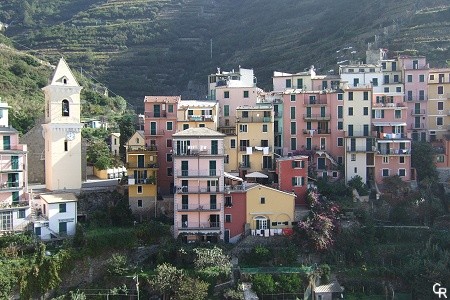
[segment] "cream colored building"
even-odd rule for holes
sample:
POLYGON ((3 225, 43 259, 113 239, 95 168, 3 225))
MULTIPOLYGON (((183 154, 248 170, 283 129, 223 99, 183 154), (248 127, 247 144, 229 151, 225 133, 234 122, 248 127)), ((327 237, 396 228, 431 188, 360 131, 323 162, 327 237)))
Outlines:
POLYGON ((80 93, 82 88, 77 81, 64 59, 61 58, 53 73, 50 83, 43 88, 45 99, 45 117, 44 124, 42 124, 45 143, 45 182, 47 190, 80 189, 82 184, 81 149, 81 129, 83 126, 80 121, 80 93))
POLYGON ((218 122, 218 102, 214 101, 187 100, 183 100, 178 103, 177 116, 177 131, 181 131, 190 128, 201 127, 205 127, 213 130, 217 130, 218 122))
POLYGON ((445 135, 449 132, 450 118, 450 68, 443 69, 429 69, 428 88, 428 101, 427 105, 428 121, 428 126, 430 141, 439 140, 443 139, 445 135))

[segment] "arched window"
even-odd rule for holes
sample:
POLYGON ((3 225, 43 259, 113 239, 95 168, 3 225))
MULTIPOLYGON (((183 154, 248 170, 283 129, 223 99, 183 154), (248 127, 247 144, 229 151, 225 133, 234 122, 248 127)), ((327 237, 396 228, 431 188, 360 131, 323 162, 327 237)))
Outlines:
POLYGON ((62 103, 62 116, 69 116, 69 101, 67 100, 63 100, 62 103))

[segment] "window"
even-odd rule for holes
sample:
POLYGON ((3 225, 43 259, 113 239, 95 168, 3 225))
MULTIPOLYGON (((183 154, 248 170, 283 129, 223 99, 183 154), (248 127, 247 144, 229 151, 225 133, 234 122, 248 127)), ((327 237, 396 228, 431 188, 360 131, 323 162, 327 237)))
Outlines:
POLYGON ((168 104, 168 111, 169 113, 173 113, 174 106, 172 105, 174 104, 168 104))
POLYGON ((445 158, 444 155, 437 155, 436 157, 436 161, 437 163, 441 163, 445 162, 445 158))
POLYGON ((40 236, 41 234, 41 227, 36 227, 35 230, 35 235, 40 236))
POLYGON ((399 156, 399 163, 404 164, 405 162, 405 157, 403 156, 399 156))
POLYGON ((399 93, 403 92, 402 91, 401 87, 399 86, 396 87, 396 92, 399 93))
POLYGON ((242 111, 242 118, 248 118, 249 116, 249 112, 247 111, 242 111))
POLYGON ((389 177, 389 169, 382 169, 382 177, 389 177))
POLYGON ((297 88, 302 89, 303 89, 303 80, 304 79, 300 78, 298 79, 297 80, 297 88))
POLYGON ((343 138, 342 137, 338 137, 337 140, 337 146, 342 147, 343 147, 343 138))
POLYGON ((231 139, 230 142, 230 148, 232 148, 232 149, 236 148, 236 140, 235 139, 231 139))
POLYGON ((137 207, 143 207, 143 200, 139 199, 138 199, 137 203, 137 207))
POLYGON ((384 87, 384 91, 385 93, 389 93, 390 91, 389 87, 384 87))
POLYGON ((444 102, 440 101, 438 102, 437 103, 437 108, 440 112, 441 111, 444 109, 444 102))
POLYGON ((204 123, 200 123, 198 127, 203 128, 201 127, 205 127, 205 124, 204 123))
POLYGON ((363 94, 363 100, 369 100, 369 92, 365 91, 363 94))
POLYGON ((296 134, 296 122, 291 122, 290 127, 291 133, 292 135, 296 134))
POLYGON ((424 100, 425 98, 425 91, 423 90, 419 90, 419 100, 424 100))
POLYGON ((436 125, 438 126, 442 126, 443 124, 443 117, 437 117, 436 120, 436 125))
POLYGON ((296 111, 295 107, 290 107, 290 117, 293 121, 295 119, 296 115, 296 111))
POLYGON ((224 158, 224 163, 227 164, 229 163, 229 156, 227 153, 224 158))
POLYGON ((404 169, 398 169, 398 175, 401 177, 405 177, 406 175, 406 170, 404 169))
POLYGON ((411 75, 407 75, 407 82, 412 82, 413 80, 413 76, 411 75))
POLYGON ((226 196, 225 199, 225 207, 232 207, 232 197, 230 196, 226 196))
POLYGON ((372 85, 374 86, 378 86, 378 78, 372 78, 372 85))
POLYGON ((291 94, 290 96, 290 100, 291 102, 295 102, 296 100, 296 95, 295 94, 291 94))
POLYGON ((167 176, 173 176, 173 168, 172 167, 168 167, 167 170, 167 176))
POLYGON ((25 209, 19 209, 18 211, 17 218, 21 219, 24 218, 25 218, 25 211, 26 213, 25 209))
POLYGON ((356 161, 356 154, 351 154, 351 161, 356 161))
POLYGON ((339 121, 338 120, 337 125, 338 130, 343 130, 343 121, 339 121))
POLYGON ((292 186, 303 186, 305 184, 304 179, 304 177, 300 176, 295 176, 297 177, 292 177, 292 186))
POLYGON ((349 116, 353 116, 353 107, 349 107, 348 110, 348 114, 349 116))
POLYGON ((232 215, 230 214, 225 214, 225 222, 227 223, 231 223, 232 221, 232 215))
POLYGON ((440 95, 444 94, 443 90, 443 86, 438 86, 437 92, 439 96, 440 95))
POLYGON ((138 194, 142 194, 143 192, 143 187, 139 185, 137 187, 137 192, 138 194))
POLYGON ((172 121, 168 121, 166 124, 166 129, 169 131, 173 130, 173 122, 172 121))
POLYGON ((343 118, 343 106, 339 106, 337 107, 338 109, 338 116, 337 117, 339 118, 343 118))
POLYGON ((401 110, 395 110, 395 119, 401 119, 402 117, 401 110))
POLYGON ((295 168, 304 168, 304 161, 302 160, 293 160, 292 163, 292 167, 295 168))
POLYGON ((285 87, 287 88, 291 88, 292 84, 292 83, 291 79, 286 79, 285 82, 285 87))
POLYGON ((339 93, 337 94, 338 100, 343 100, 343 94, 342 93, 339 93))
POLYGON ((265 204, 266 200, 265 202, 265 197, 261 197, 260 200, 260 204, 265 204))
POLYGON ((62 213, 66 212, 66 203, 60 203, 59 206, 59 212, 62 213))
POLYGON ((430 80, 434 80, 435 76, 434 75, 430 75, 430 80))
POLYGON ((385 70, 386 68, 386 62, 382 62, 382 69, 385 70))
POLYGON ((422 74, 420 75, 419 76, 419 82, 424 82, 425 80, 424 79, 424 75, 422 74))
POLYGON ((171 162, 173 160, 172 153, 167 153, 166 156, 166 160, 167 162, 171 162))
POLYGON ((166 142, 166 146, 170 148, 172 147, 172 139, 167 139, 166 142))
POLYGON ((224 98, 229 98, 229 91, 224 91, 224 98))
POLYGON ((64 151, 67 152, 68 150, 68 141, 65 140, 64 143, 64 151))
POLYGON ((262 132, 266 132, 264 133, 268 132, 268 128, 267 124, 263 124, 262 127, 262 132))
POLYGON ((183 126, 183 130, 189 129, 189 124, 183 124, 182 128, 183 126))
POLYGON ((411 91, 407 91, 407 99, 408 101, 412 101, 413 96, 413 92, 411 91))
POLYGON ((269 147, 269 141, 265 139, 263 140, 261 140, 261 142, 260 146, 263 147, 269 147))
POLYGON ((229 116, 229 105, 224 105, 224 116, 229 116))
POLYGON ((290 146, 291 150, 296 150, 297 148, 297 142, 296 138, 291 138, 290 142, 291 146, 291 148, 290 146))
POLYGON ((348 71, 349 73, 353 73, 354 71, 354 69, 353 68, 349 68, 348 71))
POLYGON ((242 132, 247 132, 248 128, 247 124, 240 124, 239 127, 239 131, 242 132))
POLYGON ((388 164, 389 162, 389 157, 387 156, 383 156, 382 159, 382 163, 384 164, 388 164))
POLYGON ((65 99, 65 100, 62 101, 62 116, 69 116, 69 101, 65 99))
POLYGON ((353 100, 353 92, 349 92, 348 95, 348 100, 351 101, 353 100))
POLYGON ((397 83, 398 81, 399 83, 399 75, 394 75, 393 78, 393 82, 397 83))
POLYGON ((245 98, 249 98, 249 91, 244 91, 243 94, 244 99, 245 98))
POLYGON ((368 107, 363 107, 363 115, 368 115, 368 107))

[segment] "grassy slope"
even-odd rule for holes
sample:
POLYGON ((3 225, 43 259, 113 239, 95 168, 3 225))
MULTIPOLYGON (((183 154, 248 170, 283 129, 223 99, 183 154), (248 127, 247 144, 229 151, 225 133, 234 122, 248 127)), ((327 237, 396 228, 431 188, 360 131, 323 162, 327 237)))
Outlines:
MULTIPOLYGON (((373 40, 375 34, 381 37, 383 47, 388 47, 392 50, 417 49, 420 54, 427 55, 432 65, 440 65, 449 58, 450 40, 450 8, 445 0, 429 0, 418 2, 414 0, 391 1, 369 0, 316 1, 312 0, 292 1, 253 0, 249 1, 231 0, 216 1, 200 0, 171 1, 167 0, 77 0, 71 1, 45 0, 38 3, 53 3, 52 9, 45 10, 34 4, 33 25, 24 26, 22 11, 10 12, 8 21, 17 19, 17 25, 8 29, 8 33, 13 39, 37 49, 51 57, 64 53, 75 68, 82 67, 105 83, 115 92, 122 95, 136 105, 141 107, 143 96, 151 94, 182 94, 184 98, 198 97, 205 94, 206 76, 219 66, 226 70, 241 66, 254 69, 260 86, 269 90, 273 70, 293 72, 299 71, 313 64, 323 72, 335 67, 335 62, 343 59, 336 56, 336 50, 351 45, 357 52, 353 57, 362 59, 368 42, 373 40), (213 42, 213 60, 209 59, 211 38, 213 42)), ((0 9, 11 11, 25 0, 12 0, 10 7, 0 3, 0 9)))

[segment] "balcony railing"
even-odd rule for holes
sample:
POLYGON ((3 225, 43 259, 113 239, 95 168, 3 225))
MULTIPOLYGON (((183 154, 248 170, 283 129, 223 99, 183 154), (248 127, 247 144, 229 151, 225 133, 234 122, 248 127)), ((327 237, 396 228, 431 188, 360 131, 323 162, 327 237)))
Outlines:
POLYGON ((190 121, 213 121, 213 116, 211 115, 188 115, 187 118, 190 121))
POLYGON ((411 154, 411 149, 398 149, 389 148, 385 149, 378 149, 377 154, 384 155, 406 155, 411 154))
POLYGON ((161 129, 151 129, 144 135, 149 136, 161 136, 165 134, 165 130, 161 129))
POLYGON ((304 105, 310 106, 311 105, 326 105, 327 103, 327 99, 305 99, 304 101, 304 105))
POLYGON ((245 185, 228 185, 224 187, 224 191, 227 193, 233 191, 245 191, 246 188, 245 185))
POLYGON ((187 222, 177 222, 177 228, 180 230, 199 230, 203 229, 216 230, 220 230, 221 226, 221 222, 197 222, 189 221, 187 222))
POLYGON ((0 204, 0 209, 4 209, 20 207, 24 207, 29 206, 29 202, 28 200, 24 200, 22 201, 11 201, 13 202, 5 201, 1 201, 0 204))
POLYGON ((189 149, 182 151, 175 151, 174 154, 176 156, 188 156, 215 155, 224 155, 224 149, 209 149, 205 148, 197 149, 199 148, 195 149, 189 149))
POLYGON ((187 194, 192 193, 196 194, 201 193, 223 193, 224 191, 224 187, 214 186, 205 187, 191 186, 184 186, 180 187, 177 187, 175 190, 177 194, 187 194))
POLYGON ((424 123, 421 123, 417 124, 411 124, 410 129, 425 129, 425 125, 424 123))
POLYGON ((163 118, 167 117, 166 111, 163 111, 159 112, 146 112, 144 113, 145 117, 150 118, 163 118))
POLYGON ((380 133, 379 136, 380 139, 405 139, 407 138, 406 134, 400 133, 380 133))
POLYGON ((303 114, 303 119, 306 120, 330 120, 330 114, 303 114))
POLYGON ((277 118, 281 118, 283 116, 283 112, 281 111, 277 111, 279 112, 274 112, 274 117, 277 118))
POLYGON ((126 163, 126 167, 127 169, 136 168, 145 168, 143 169, 151 168, 155 169, 159 167, 157 163, 145 164, 140 164, 136 162, 134 163, 126 163))
POLYGON ((239 164, 239 168, 243 169, 247 169, 251 168, 251 166, 250 162, 240 162, 239 164))
POLYGON ((175 173, 179 177, 218 177, 223 175, 223 170, 211 169, 209 170, 179 170, 175 173))
POLYGON ((1 182, 0 184, 0 188, 1 190, 16 189, 20 189, 22 187, 19 182, 1 182))
POLYGON ((128 183, 129 185, 142 184, 156 184, 157 181, 155 177, 143 178, 138 178, 136 179, 132 177, 129 177, 128 179, 128 183))
POLYGON ((155 145, 146 146, 138 145, 129 145, 127 148, 128 151, 157 151, 157 146, 155 145))
POLYGON ((307 129, 303 129, 303 134, 313 134, 311 135, 318 134, 329 134, 331 133, 331 129, 315 129, 311 130, 307 129))
POLYGON ((221 203, 218 203, 216 204, 176 204, 175 209, 178 211, 220 211, 223 207, 221 203))
POLYGON ((377 150, 378 149, 374 146, 357 146, 351 147, 353 146, 347 146, 347 151, 350 152, 376 152, 377 150))
POLYGON ((411 111, 411 115, 416 116, 421 115, 425 115, 426 111, 425 113, 425 109, 414 109, 412 110, 411 111))
POLYGON ((236 117, 236 122, 239 123, 268 123, 272 121, 272 117, 261 117, 255 116, 245 117, 239 116, 241 117, 236 117))

